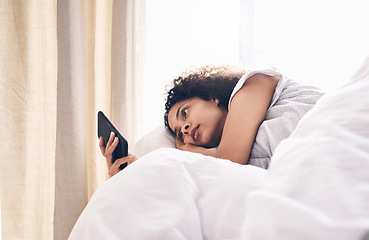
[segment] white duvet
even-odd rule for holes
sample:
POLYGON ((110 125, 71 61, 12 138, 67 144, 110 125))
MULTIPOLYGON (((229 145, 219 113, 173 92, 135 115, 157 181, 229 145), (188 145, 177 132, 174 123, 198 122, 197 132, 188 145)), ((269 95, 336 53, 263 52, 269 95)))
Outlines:
POLYGON ((291 137, 283 141, 277 148, 268 170, 249 165, 243 166, 229 161, 181 151, 171 148, 163 148, 145 155, 106 182, 96 191, 75 225, 69 239, 264 239, 369 239, 369 58, 346 86, 321 98, 313 109, 302 119, 291 137))

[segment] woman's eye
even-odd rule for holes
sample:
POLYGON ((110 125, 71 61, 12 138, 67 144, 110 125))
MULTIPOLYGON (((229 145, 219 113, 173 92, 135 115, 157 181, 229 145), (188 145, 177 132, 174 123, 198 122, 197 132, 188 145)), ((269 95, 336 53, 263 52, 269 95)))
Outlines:
POLYGON ((182 109, 182 114, 183 118, 186 118, 187 117, 187 113, 188 109, 187 108, 183 110, 182 109))

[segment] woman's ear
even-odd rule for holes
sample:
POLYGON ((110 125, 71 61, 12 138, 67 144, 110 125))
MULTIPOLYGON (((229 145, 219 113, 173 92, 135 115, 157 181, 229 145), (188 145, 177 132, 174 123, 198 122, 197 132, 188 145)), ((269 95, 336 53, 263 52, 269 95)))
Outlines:
POLYGON ((217 104, 219 106, 220 106, 219 103, 220 105, 220 100, 216 98, 212 97, 210 97, 210 100, 217 104))

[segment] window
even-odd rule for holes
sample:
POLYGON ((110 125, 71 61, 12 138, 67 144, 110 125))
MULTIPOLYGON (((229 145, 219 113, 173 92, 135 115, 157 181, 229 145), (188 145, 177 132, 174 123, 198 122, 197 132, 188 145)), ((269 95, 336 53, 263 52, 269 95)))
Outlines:
POLYGON ((141 136, 151 130, 155 127, 163 123, 165 87, 175 78, 179 76, 182 72, 192 65, 199 66, 210 64, 239 64, 240 28, 240 0, 187 0, 185 1, 161 0, 146 2, 146 11, 145 62, 144 81, 140 95, 140 107, 138 116, 144 116, 139 121, 138 126, 141 126, 138 130, 137 136, 141 136))

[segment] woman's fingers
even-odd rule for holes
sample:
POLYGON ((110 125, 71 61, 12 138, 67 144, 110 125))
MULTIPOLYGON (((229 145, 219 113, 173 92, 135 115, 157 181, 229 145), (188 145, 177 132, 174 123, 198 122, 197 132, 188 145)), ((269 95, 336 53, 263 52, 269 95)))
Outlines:
POLYGON ((113 141, 115 134, 114 132, 111 132, 108 140, 106 148, 107 147, 109 147, 113 141))
POLYGON ((138 159, 138 157, 130 153, 128 153, 127 160, 128 165, 132 163, 138 159))
POLYGON ((175 144, 176 148, 184 151, 189 151, 194 150, 192 149, 199 147, 189 143, 186 144, 181 140, 177 137, 175 140, 175 144))
POLYGON ((114 134, 115 136, 114 132, 111 132, 110 136, 109 137, 108 141, 106 145, 105 146, 103 137, 100 137, 99 146, 101 151, 103 155, 105 155, 107 151, 107 149, 109 149, 112 144, 114 140, 114 134))
POLYGON ((130 154, 127 156, 122 158, 116 159, 116 160, 112 166, 114 168, 118 168, 119 170, 120 165, 121 165, 125 163, 129 164, 136 160, 137 159, 135 155, 130 154))
POLYGON ((110 168, 111 170, 113 163, 112 159, 113 161, 113 159, 111 155, 109 156, 105 156, 106 162, 109 170, 110 168))
POLYGON ((176 148, 181 149, 181 147, 183 147, 185 145, 183 141, 177 137, 175 139, 175 144, 176 148))
POLYGON ((119 138, 117 137, 115 137, 112 142, 106 150, 106 154, 107 154, 111 155, 113 153, 119 142, 119 138))
POLYGON ((112 160, 113 159, 112 154, 114 151, 119 142, 119 140, 116 136, 115 138, 115 134, 112 132, 106 145, 105 147, 104 141, 102 137, 100 137, 99 146, 100 150, 102 154, 106 159, 107 165, 109 169, 111 168, 113 163, 112 160))
POLYGON ((105 155, 105 147, 104 142, 102 137, 100 137, 99 143, 99 147, 102 154, 103 155, 105 155))
POLYGON ((118 172, 122 170, 119 168, 122 164, 127 163, 128 165, 137 160, 137 157, 129 153, 129 155, 125 157, 117 159, 116 160, 109 168, 109 169, 108 173, 110 177, 111 177, 118 173, 118 172))
POLYGON ((117 146, 119 142, 119 138, 115 136, 114 132, 112 132, 106 145, 105 147, 104 141, 102 137, 100 137, 99 142, 99 147, 103 156, 106 158, 106 162, 108 167, 108 173, 110 177, 114 176, 114 175, 120 171, 121 171, 120 166, 125 163, 130 164, 139 158, 128 152, 128 156, 122 158, 116 159, 116 160, 113 164, 113 159, 112 154, 117 146))
POLYGON ((117 142, 115 142, 120 140, 116 137, 115 138, 115 133, 113 132, 111 132, 109 139, 106 145, 106 149, 105 151, 109 153, 112 153, 114 150, 117 144, 117 142))

